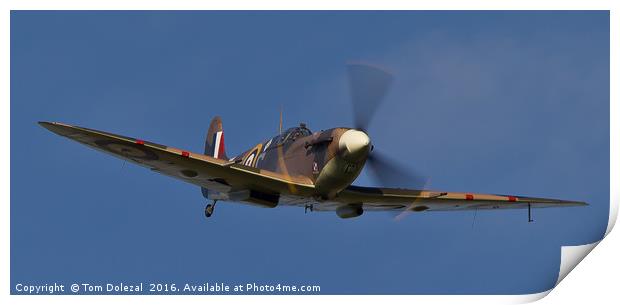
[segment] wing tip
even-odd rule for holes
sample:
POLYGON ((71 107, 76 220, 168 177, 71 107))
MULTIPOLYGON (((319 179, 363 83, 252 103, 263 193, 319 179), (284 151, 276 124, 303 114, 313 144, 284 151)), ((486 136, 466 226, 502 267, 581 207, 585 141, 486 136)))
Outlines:
POLYGON ((44 121, 38 121, 37 123, 42 126, 47 128, 48 127, 59 125, 65 126, 69 126, 69 125, 58 122, 44 121))
POLYGON ((42 121, 38 121, 38 124, 43 127, 51 131, 53 131, 53 129, 56 124, 55 122, 42 121))
POLYGON ((588 203, 584 201, 570 200, 557 200, 557 203, 564 205, 571 206, 586 206, 590 205, 588 203))
POLYGON ((563 200, 559 200, 561 201, 557 201, 556 203, 561 206, 571 207, 584 206, 589 206, 589 204, 587 202, 583 201, 579 201, 563 200))
POLYGON ((588 206, 591 204, 586 203, 588 202, 582 201, 574 201, 573 203, 577 206, 588 206))
POLYGON ((38 121, 38 124, 44 128, 54 133, 64 136, 70 129, 75 127, 70 125, 58 122, 40 121, 38 121))

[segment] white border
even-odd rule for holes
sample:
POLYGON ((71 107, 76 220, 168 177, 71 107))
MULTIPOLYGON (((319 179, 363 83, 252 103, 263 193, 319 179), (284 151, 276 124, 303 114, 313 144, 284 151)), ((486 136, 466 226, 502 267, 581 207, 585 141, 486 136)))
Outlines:
MULTIPOLYGON (((10 70, 9 44, 10 26, 10 10, 34 10, 102 9, 125 10, 144 9, 155 10, 182 9, 250 10, 254 9, 267 10, 279 9, 370 10, 410 9, 421 10, 462 10, 483 9, 506 10, 582 9, 611 10, 610 52, 611 67, 610 84, 618 84, 618 65, 617 56, 619 48, 617 1, 580 1, 572 0, 554 1, 546 0, 464 1, 454 0, 432 1, 360 0, 354 2, 322 0, 306 1, 267 0, 203 1, 182 0, 172 1, 155 0, 149 1, 107 0, 101 2, 69 0, 53 1, 37 0, 25 1, 6 0, 0 2, 3 14, 1 18, 3 26, 0 32, 0 39, 3 43, 0 65, 3 71, 0 86, 3 101, 0 113, 3 140, 1 144, 3 179, 1 187, 5 200, 3 219, 3 232, 0 236, 0 241, 5 250, 1 253, 3 275, 0 279, 1 299, 3 304, 42 302, 53 304, 79 304, 85 301, 103 304, 111 301, 126 304, 141 302, 156 304, 178 302, 197 304, 213 301, 226 304, 254 301, 282 304, 296 303, 309 304, 319 301, 370 303, 382 302, 399 303, 423 302, 433 304, 449 303, 474 304, 523 303, 537 300, 547 295, 550 291, 530 295, 508 296, 284 296, 168 296, 164 297, 140 296, 10 296, 9 250, 10 192, 10 94, 9 90, 10 70)), ((573 274, 579 272, 580 276, 569 276, 544 303, 564 304, 568 303, 590 301, 594 291, 603 299, 614 299, 618 272, 617 258, 619 239, 617 235, 608 237, 601 243, 606 250, 597 250, 591 255, 597 259, 586 259, 591 270, 579 266, 573 274)), ((619 198, 618 186, 618 141, 611 141, 610 152, 610 193, 611 203, 607 235, 611 232, 617 218, 619 198)), ((610 140, 618 138, 618 95, 616 86, 611 85, 611 125, 610 140)), ((580 261, 599 242, 588 245, 562 249, 562 257, 572 257, 572 261, 580 261)), ((563 258, 562 272, 572 269, 563 258)))
POLYGON ((9 9, 18 10, 45 10, 49 9, 60 10, 88 10, 95 9, 118 10, 198 10, 202 9, 215 10, 402 10, 406 9, 413 10, 584 10, 610 10, 614 1, 596 0, 589 1, 571 0, 564 0, 560 3, 552 0, 509 0, 489 2, 482 0, 461 1, 457 0, 444 0, 430 1, 412 0, 408 1, 390 0, 374 1, 370 0, 344 1, 319 0, 309 1, 267 0, 260 1, 248 0, 225 1, 207 0, 200 1, 188 0, 167 1, 163 0, 153 0, 149 1, 131 0, 88 1, 70 0, 48 1, 44 0, 9 0, 4 2, 9 9))

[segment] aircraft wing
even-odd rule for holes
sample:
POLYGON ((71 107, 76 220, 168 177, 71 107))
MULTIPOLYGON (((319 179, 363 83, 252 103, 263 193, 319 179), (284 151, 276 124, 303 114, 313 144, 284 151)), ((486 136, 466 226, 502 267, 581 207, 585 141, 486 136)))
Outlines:
POLYGON ((529 204, 532 208, 579 206, 588 205, 584 202, 520 196, 450 192, 423 190, 412 190, 404 189, 349 186, 335 198, 325 204, 317 204, 314 210, 334 210, 344 204, 353 204, 362 203, 364 211, 385 211, 390 210, 419 212, 424 211, 456 211, 480 209, 527 209, 529 204))
POLYGON ((335 199, 317 202, 314 198, 314 186, 310 178, 287 176, 273 172, 246 166, 241 164, 142 140, 87 128, 52 122, 39 122, 42 126, 55 133, 96 149, 168 176, 199 186, 220 192, 233 194, 250 190, 259 194, 247 200, 244 196, 230 199, 262 205, 273 206, 279 201, 282 205, 303 206, 313 204, 316 211, 332 211, 343 205, 350 204, 363 204, 364 210, 439 211, 452 211, 478 209, 508 209, 558 207, 587 205, 584 202, 517 196, 464 193, 351 186, 339 193, 335 199), (280 196, 275 202, 261 202, 261 197, 280 196))
MULTIPOLYGON (((274 195, 276 196, 290 194, 302 196, 310 196, 315 188, 311 180, 304 177, 293 177, 259 169, 197 153, 191 152, 146 141, 82 127, 53 122, 38 122, 45 128, 55 133, 93 148, 150 169, 155 172, 162 174, 196 185, 221 192, 230 192, 251 190, 255 192, 262 192, 257 197, 274 195)), ((241 197, 239 200, 246 201, 241 197)))

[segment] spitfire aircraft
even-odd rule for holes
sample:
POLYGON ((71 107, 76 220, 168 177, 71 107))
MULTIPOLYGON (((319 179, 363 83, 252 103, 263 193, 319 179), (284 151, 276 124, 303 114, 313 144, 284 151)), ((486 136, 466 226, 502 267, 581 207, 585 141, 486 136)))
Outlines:
POLYGON ((400 213, 437 211, 457 211, 485 209, 528 209, 528 218, 531 222, 531 208, 560 207, 587 205, 585 202, 518 196, 423 190, 426 179, 405 171, 402 166, 385 157, 374 148, 368 133, 369 122, 392 82, 392 75, 379 67, 356 63, 347 65, 352 98, 355 122, 355 128, 335 128, 313 132, 304 124, 282 131, 282 119, 280 115, 280 133, 271 138, 255 145, 246 151, 232 158, 228 158, 224 144, 224 135, 221 118, 216 117, 212 120, 206 136, 204 154, 166 146, 140 139, 56 122, 38 122, 44 127, 55 133, 96 149, 147 168, 151 170, 201 187, 203 196, 210 202, 205 208, 206 217, 212 216, 217 201, 231 201, 272 208, 279 205, 303 207, 305 211, 334 211, 340 218, 350 218, 360 216, 366 211, 400 211, 400 213), (352 185, 366 164, 380 183, 405 182, 411 185, 417 185, 416 189, 389 188, 389 184, 381 187, 369 187, 352 185))

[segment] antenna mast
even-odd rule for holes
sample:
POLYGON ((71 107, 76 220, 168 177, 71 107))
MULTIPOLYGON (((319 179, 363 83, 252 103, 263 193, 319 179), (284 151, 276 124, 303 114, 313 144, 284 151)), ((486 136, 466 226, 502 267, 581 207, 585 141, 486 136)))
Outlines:
POLYGON ((281 105, 280 109, 280 113, 279 128, 279 133, 281 136, 282 131, 282 127, 283 113, 283 108, 281 105))

